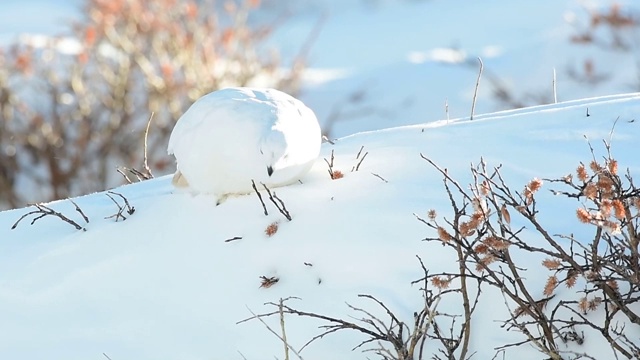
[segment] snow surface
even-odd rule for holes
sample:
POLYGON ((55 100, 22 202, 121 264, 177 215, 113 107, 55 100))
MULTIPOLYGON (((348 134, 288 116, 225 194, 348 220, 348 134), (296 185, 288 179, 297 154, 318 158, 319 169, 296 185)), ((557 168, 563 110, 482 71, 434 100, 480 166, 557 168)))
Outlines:
MULTIPOLYGON (((56 218, 46 217, 30 226, 27 219, 11 231, 12 224, 30 209, 18 209, 0 213, 0 350, 1 359, 104 359, 103 352, 113 359, 266 359, 283 356, 282 345, 258 320, 235 324, 251 315, 274 310, 263 303, 293 296, 301 298, 292 302, 297 308, 337 317, 356 316, 345 302, 383 316, 377 307, 356 295, 373 294, 409 323, 422 301, 418 286, 409 284, 423 275, 415 255, 433 272, 456 268, 453 254, 441 246, 420 241, 433 233, 412 216, 435 208, 442 216, 451 216, 440 175, 420 157, 421 153, 435 160, 463 184, 471 182, 468 167, 483 157, 491 167, 502 164, 506 180, 518 189, 534 177, 552 178, 566 175, 591 157, 584 135, 602 155, 601 139, 607 139, 617 118, 611 149, 621 165, 640 177, 637 148, 640 136, 640 93, 597 98, 477 116, 477 120, 445 121, 355 134, 323 146, 321 156, 302 183, 276 189, 294 219, 289 222, 268 202, 269 216, 265 216, 256 194, 233 198, 216 207, 214 197, 174 192, 168 176, 117 188, 137 210, 125 222, 105 218, 118 210, 104 192, 74 199, 91 220, 81 232, 56 218), (334 151, 336 169, 345 173, 345 178, 330 180, 324 159, 334 151), (277 276, 281 280, 270 288, 260 288, 260 276, 277 276), (361 146, 368 154, 357 172, 351 172, 361 146), (273 222, 280 223, 277 232, 269 238, 264 231, 273 222), (243 239, 225 242, 235 236, 243 239)), ((496 321, 507 317, 499 294, 488 290, 482 295, 471 345, 477 359, 490 359, 495 353, 494 347, 521 339, 516 333, 504 331, 496 321)), ((588 231, 574 217, 576 202, 554 196, 544 190, 539 196, 541 219, 552 233, 588 231)), ((306 359, 365 359, 369 354, 350 350, 365 338, 356 333, 344 332, 325 337, 306 348, 301 355, 306 359)), ((317 333, 319 322, 288 316, 286 322, 289 343, 297 349, 317 333)), ((542 289, 547 274, 539 270, 539 258, 521 258, 532 287, 542 289)), ((570 348, 603 360, 612 356, 595 335, 582 346, 570 348)), ((542 355, 527 345, 507 351, 505 358, 540 359, 542 355)), ((48 204, 84 225, 68 200, 48 204)), ((459 304, 442 303, 438 310, 454 311, 459 304)), ((276 329, 280 329, 276 318, 266 320, 276 329)), ((513 216, 514 226, 522 221, 513 216)))
MULTIPOLYGON (((517 93, 551 93, 552 70, 558 70, 558 100, 578 99, 637 90, 636 52, 621 53, 568 44, 568 38, 587 21, 588 9, 610 7, 611 1, 544 0, 533 2, 500 0, 480 3, 473 1, 318 0, 290 1, 263 0, 280 12, 280 4, 292 5, 295 13, 272 38, 286 60, 295 54, 318 19, 329 14, 309 55, 302 98, 317 114, 323 125, 336 118, 330 136, 341 137, 335 145, 323 144, 321 156, 302 183, 276 190, 294 218, 290 223, 268 202, 269 216, 264 216, 256 195, 233 198, 216 208, 213 197, 174 192, 169 176, 114 189, 127 197, 137 211, 124 222, 105 218, 117 212, 117 206, 102 192, 75 199, 91 219, 86 226, 67 199, 48 204, 87 227, 86 233, 48 216, 29 226, 30 217, 10 231, 10 227, 30 208, 0 212, 0 359, 105 359, 104 353, 112 359, 264 359, 283 358, 282 344, 257 321, 235 324, 252 314, 274 310, 262 303, 289 296, 302 298, 290 304, 301 309, 338 317, 355 316, 345 302, 379 314, 377 306, 356 297, 362 292, 377 296, 408 322, 422 303, 418 287, 409 284, 423 275, 415 254, 434 272, 454 268, 454 257, 439 246, 420 241, 433 234, 412 216, 435 208, 442 216, 451 216, 439 174, 419 157, 420 152, 434 159, 463 184, 470 182, 468 167, 483 156, 490 165, 504 164, 503 175, 517 188, 535 177, 560 177, 574 170, 578 161, 590 160, 585 134, 602 156, 601 139, 608 139, 613 123, 619 118, 613 138, 613 155, 637 177, 640 94, 608 96, 477 116, 475 121, 441 120, 468 117, 477 73, 476 55, 483 58, 486 66, 475 112, 484 114, 504 108, 491 97, 487 79, 495 75, 517 93), (595 61, 597 71, 613 75, 608 82, 596 86, 573 81, 566 76, 566 69, 587 59, 595 61), (330 180, 325 161, 334 149, 336 169, 345 173, 344 179, 330 180), (269 289, 260 288, 260 276, 278 276, 281 280, 269 289), (368 154, 358 172, 350 172, 362 145, 368 154), (278 232, 269 238, 264 231, 274 221, 280 222, 278 232), (383 130, 391 126, 422 124, 383 130)), ((5 44, 22 34, 63 34, 80 1, 4 0, 0 3, 0 43, 5 44)), ((472 346, 476 359, 492 359, 495 346, 523 339, 500 328, 496 320, 506 319, 500 295, 486 290, 479 308, 472 346)), ((364 359, 371 355, 349 350, 365 338, 345 331, 315 342, 301 353, 305 359, 364 359)), ((543 222, 558 232, 590 230, 573 219, 576 203, 540 192, 543 222)), ((312 320, 286 317, 288 341, 297 349, 319 331, 312 320)), ((600 359, 613 358, 607 347, 590 335, 584 346, 572 348, 600 359)), ((528 345, 509 350, 505 359, 540 359, 544 357, 528 345)), ((547 274, 530 270, 527 276, 541 290, 547 274)), ((539 259, 522 258, 523 266, 539 270, 539 259)), ((440 303, 440 309, 456 311, 458 304, 440 303)), ((637 7, 633 1, 621 1, 621 5, 637 7)), ((266 320, 277 330, 277 318, 266 320)))

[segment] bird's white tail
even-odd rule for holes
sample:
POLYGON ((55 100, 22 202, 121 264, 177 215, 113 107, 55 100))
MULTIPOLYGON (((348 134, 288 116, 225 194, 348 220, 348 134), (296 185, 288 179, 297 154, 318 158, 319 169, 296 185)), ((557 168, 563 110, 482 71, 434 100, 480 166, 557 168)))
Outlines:
POLYGON ((177 170, 174 175, 172 179, 172 184, 176 187, 181 188, 188 187, 189 185, 187 180, 186 179, 179 170, 177 170))

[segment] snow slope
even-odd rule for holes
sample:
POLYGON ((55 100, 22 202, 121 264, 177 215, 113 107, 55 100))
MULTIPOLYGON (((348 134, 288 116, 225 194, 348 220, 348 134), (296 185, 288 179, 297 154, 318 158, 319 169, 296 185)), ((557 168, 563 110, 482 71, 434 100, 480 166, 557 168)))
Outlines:
MULTIPOLYGON (((29 226, 30 217, 13 229, 9 229, 29 208, 0 212, 0 359, 81 360, 110 359, 264 359, 283 358, 282 344, 257 320, 236 325, 238 321, 274 308, 262 304, 284 297, 300 297, 290 303, 300 309, 338 317, 356 316, 344 302, 381 315, 378 308, 357 294, 373 294, 409 323, 422 302, 418 286, 409 284, 423 275, 415 255, 421 256, 430 271, 442 271, 457 266, 447 249, 420 240, 435 234, 413 217, 434 208, 445 217, 451 214, 439 174, 420 157, 421 153, 435 160, 463 184, 470 182, 469 165, 484 157, 491 167, 502 163, 505 179, 517 189, 534 177, 557 178, 574 170, 579 161, 591 159, 584 134, 602 155, 601 139, 607 139, 617 118, 612 150, 621 165, 640 177, 637 145, 640 139, 640 93, 603 97, 483 115, 474 120, 443 121, 355 134, 323 145, 322 154, 302 183, 275 190, 294 218, 289 222, 267 201, 269 216, 265 216, 256 194, 229 199, 218 207, 212 197, 175 192, 168 176, 115 189, 127 198, 136 211, 123 222, 105 218, 117 212, 115 204, 102 192, 74 199, 91 220, 81 232, 56 218, 46 217, 29 226), (335 169, 344 172, 344 179, 330 180, 324 159, 335 153, 335 169), (281 280, 270 288, 260 288, 260 276, 277 276, 281 280), (351 172, 361 146, 368 154, 357 172, 351 172), (280 228, 269 238, 264 231, 275 220, 280 228)), ((495 353, 494 347, 522 339, 515 332, 508 333, 495 321, 506 318, 499 295, 488 291, 481 301, 471 349, 477 359, 491 359, 495 353)), ((314 342, 300 354, 306 359, 365 359, 374 355, 350 350, 365 338, 356 333, 341 332, 314 342)), ((574 217, 576 202, 554 197, 547 190, 539 194, 541 217, 551 232, 585 231, 574 217)), ((286 325, 289 343, 297 349, 319 332, 315 321, 287 316, 286 325)), ((575 350, 602 359, 611 358, 611 353, 594 337, 575 350)), ((505 358, 539 359, 543 356, 527 345, 508 350, 505 358)), ((69 200, 61 200, 48 205, 84 225, 69 200)), ((546 274, 529 271, 527 279, 542 289, 546 274)), ((539 259, 524 259, 524 267, 539 268, 539 259)), ((442 310, 457 309, 457 304, 442 303, 442 310)), ((276 329, 280 329, 276 318, 266 320, 276 329)), ((427 349, 435 349, 436 344, 427 342, 427 349)))

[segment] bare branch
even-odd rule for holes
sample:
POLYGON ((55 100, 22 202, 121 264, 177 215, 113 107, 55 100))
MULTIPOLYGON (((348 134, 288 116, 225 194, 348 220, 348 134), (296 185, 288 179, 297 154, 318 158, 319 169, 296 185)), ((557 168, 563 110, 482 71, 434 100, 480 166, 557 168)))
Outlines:
POLYGON ((278 197, 274 191, 272 195, 272 193, 268 187, 263 183, 261 183, 261 184, 267 192, 271 201, 285 218, 291 222, 292 218, 285 205, 283 201, 278 197))
MULTIPOLYGON (((252 319, 256 319, 260 321, 269 331, 281 340, 286 348, 290 350, 295 354, 298 359, 303 360, 303 359, 299 353, 288 344, 285 338, 284 338, 271 328, 262 318, 265 315, 258 315, 251 310, 247 305, 246 307, 248 310, 253 316, 253 317, 246 320, 252 319)), ((282 311, 280 311, 279 314, 282 314, 282 311)), ((282 298, 281 301, 282 303, 282 298)), ((288 352, 287 355, 288 357, 288 352)))
POLYGON ((259 199, 263 209, 265 217, 266 216, 268 216, 268 212, 265 204, 260 193, 257 188, 254 181, 252 179, 252 186, 255 192, 259 199))
POLYGON ((38 209, 29 212, 23 215, 12 225, 11 230, 15 229, 22 220, 30 215, 39 214, 31 221, 30 225, 33 225, 36 221, 41 219, 47 216, 52 216, 56 217, 69 224, 73 226, 78 230, 86 231, 86 228, 83 227, 76 222, 65 216, 61 213, 52 209, 44 204, 31 204, 38 209))

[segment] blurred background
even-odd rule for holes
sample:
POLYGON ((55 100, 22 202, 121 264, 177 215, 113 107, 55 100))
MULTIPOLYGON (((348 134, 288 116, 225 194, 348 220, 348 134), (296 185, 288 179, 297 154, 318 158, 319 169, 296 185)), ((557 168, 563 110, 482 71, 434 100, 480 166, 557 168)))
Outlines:
POLYGON ((632 1, 526 0, 251 0, 222 1, 168 0, 1 0, 0 5, 0 210, 79 195, 174 172, 174 160, 166 154, 167 139, 175 122, 191 103, 206 93, 227 86, 273 86, 300 98, 315 111, 328 138, 337 138, 357 132, 432 121, 469 117, 481 59, 484 64, 477 99, 476 114, 611 94, 640 91, 640 5, 632 1))

